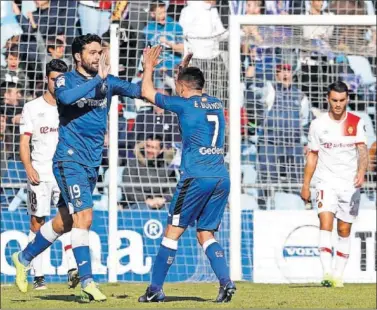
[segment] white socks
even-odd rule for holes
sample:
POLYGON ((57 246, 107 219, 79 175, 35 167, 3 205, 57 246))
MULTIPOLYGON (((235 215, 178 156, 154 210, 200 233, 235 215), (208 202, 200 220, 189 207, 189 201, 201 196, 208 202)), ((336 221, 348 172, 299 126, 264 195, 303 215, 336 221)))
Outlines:
POLYGON ((65 233, 59 238, 62 243, 64 251, 64 253, 67 263, 67 267, 68 271, 73 269, 77 269, 77 265, 75 259, 72 249, 71 240, 71 232, 66 232, 68 233, 65 233))
POLYGON ((332 247, 331 240, 332 232, 323 230, 320 230, 319 239, 319 246, 320 258, 322 265, 324 274, 331 274, 332 272, 332 247))
POLYGON ((351 241, 350 237, 342 237, 338 236, 338 240, 336 248, 335 263, 335 267, 333 271, 332 266, 332 253, 333 255, 331 240, 332 232, 320 230, 320 236, 319 245, 320 257, 323 269, 324 274, 331 274, 334 278, 338 279, 342 279, 344 271, 348 261, 350 251, 351 241))
POLYGON ((335 264, 335 268, 333 276, 338 279, 342 279, 344 271, 348 261, 350 250, 351 241, 349 236, 344 238, 339 236, 337 245, 336 250, 335 264))

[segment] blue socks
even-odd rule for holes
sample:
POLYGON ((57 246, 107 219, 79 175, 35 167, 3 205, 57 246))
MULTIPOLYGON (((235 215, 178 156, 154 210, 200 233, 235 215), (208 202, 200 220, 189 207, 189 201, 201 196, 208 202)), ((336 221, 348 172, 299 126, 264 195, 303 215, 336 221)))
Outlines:
POLYGON ((35 237, 27 246, 24 250, 20 252, 19 256, 19 260, 23 265, 28 266, 33 259, 33 258, 37 256, 50 246, 60 235, 55 232, 52 227, 52 220, 43 225, 37 233, 35 237))
POLYGON ((178 241, 174 240, 164 237, 161 243, 159 251, 154 263, 153 267, 151 284, 150 287, 151 291, 155 292, 161 290, 167 274, 170 267, 173 264, 177 250, 178 245, 178 241))
POLYGON ((231 281, 229 273, 229 268, 226 261, 224 251, 218 242, 214 238, 206 241, 203 245, 203 249, 209 260, 212 268, 214 272, 219 280, 221 286, 225 286, 229 282, 231 281))
POLYGON ((72 248, 75 258, 77 264, 78 270, 80 277, 81 284, 83 288, 89 283, 93 280, 90 251, 89 246, 89 231, 85 229, 76 228, 72 228, 71 234, 72 242, 72 248))

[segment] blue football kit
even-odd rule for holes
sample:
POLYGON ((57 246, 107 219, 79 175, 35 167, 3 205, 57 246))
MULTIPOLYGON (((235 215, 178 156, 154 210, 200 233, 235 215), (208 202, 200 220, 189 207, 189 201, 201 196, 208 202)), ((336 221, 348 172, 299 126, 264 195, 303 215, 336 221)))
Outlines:
POLYGON ((228 199, 230 188, 229 174, 224 162, 225 127, 224 105, 219 99, 206 95, 185 98, 174 96, 167 96, 157 93, 155 99, 155 104, 159 107, 177 114, 182 138, 182 157, 180 171, 181 177, 170 205, 168 223, 180 227, 185 228, 190 225, 197 224, 197 229, 204 230, 218 230, 228 199))
POLYGON ((98 168, 101 164, 104 141, 104 136, 107 130, 107 121, 112 95, 120 95, 139 99, 141 95, 140 85, 127 82, 109 74, 105 80, 98 75, 90 79, 73 70, 57 77, 55 84, 55 92, 59 115, 59 140, 53 160, 53 171, 61 192, 58 206, 67 205, 71 213, 93 207, 92 194, 95 187, 98 175, 98 168))

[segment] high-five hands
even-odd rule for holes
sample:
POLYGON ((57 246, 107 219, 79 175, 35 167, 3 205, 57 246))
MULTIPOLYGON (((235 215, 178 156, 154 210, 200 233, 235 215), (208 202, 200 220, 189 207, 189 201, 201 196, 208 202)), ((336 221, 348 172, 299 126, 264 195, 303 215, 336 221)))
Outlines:
POLYGON ((183 68, 187 68, 193 56, 193 53, 190 53, 186 55, 183 60, 179 66, 179 69, 177 70, 181 71, 183 68))
POLYGON ((159 59, 160 54, 162 50, 162 46, 158 45, 153 47, 148 47, 144 49, 143 56, 143 66, 144 70, 147 69, 152 69, 159 64, 162 60, 159 59))
POLYGON ((105 79, 108 75, 110 71, 111 66, 107 64, 108 57, 108 53, 102 53, 99 61, 98 74, 102 79, 105 79))

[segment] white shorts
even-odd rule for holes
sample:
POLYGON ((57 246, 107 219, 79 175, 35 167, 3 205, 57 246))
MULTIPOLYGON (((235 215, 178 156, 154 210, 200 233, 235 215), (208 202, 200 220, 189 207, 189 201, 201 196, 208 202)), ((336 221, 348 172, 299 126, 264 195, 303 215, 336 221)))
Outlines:
POLYGON ((316 207, 319 215, 322 212, 330 212, 334 214, 336 218, 348 223, 353 223, 358 216, 360 201, 360 189, 353 187, 333 188, 328 185, 321 184, 317 184, 315 193, 315 197, 314 204, 316 207))
POLYGON ((28 195, 27 204, 27 208, 28 214, 38 217, 50 216, 51 207, 52 203, 55 207, 60 197, 60 191, 56 181, 52 182, 42 182, 38 185, 31 185, 28 181, 27 189, 28 195))

